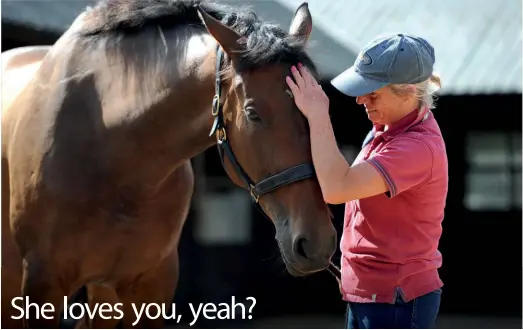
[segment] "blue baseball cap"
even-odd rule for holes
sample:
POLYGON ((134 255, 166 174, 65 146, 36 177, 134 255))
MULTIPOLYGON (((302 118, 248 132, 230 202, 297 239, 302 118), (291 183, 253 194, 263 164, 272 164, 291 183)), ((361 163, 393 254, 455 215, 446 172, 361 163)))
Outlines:
POLYGON ((353 66, 349 68, 331 80, 331 84, 341 92, 349 96, 359 96, 367 94, 391 84, 405 84, 410 83, 414 84, 429 79, 432 74, 435 61, 435 52, 429 42, 422 38, 403 33, 384 34, 371 41, 358 55, 353 66))

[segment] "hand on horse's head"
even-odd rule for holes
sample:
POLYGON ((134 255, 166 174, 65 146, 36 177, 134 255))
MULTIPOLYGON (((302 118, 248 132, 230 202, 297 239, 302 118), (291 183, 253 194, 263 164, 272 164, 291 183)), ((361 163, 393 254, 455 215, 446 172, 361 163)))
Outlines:
POLYGON ((308 120, 318 115, 321 116, 328 114, 329 108, 329 100, 322 88, 306 67, 299 63, 297 69, 296 66, 292 66, 291 70, 294 80, 288 76, 286 77, 286 81, 293 94, 295 102, 298 108, 308 120))

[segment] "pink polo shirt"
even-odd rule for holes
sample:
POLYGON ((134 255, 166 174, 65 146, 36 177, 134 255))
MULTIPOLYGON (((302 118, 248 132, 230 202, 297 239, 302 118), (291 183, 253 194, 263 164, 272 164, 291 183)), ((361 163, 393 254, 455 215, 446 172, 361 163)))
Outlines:
POLYGON ((415 110, 384 132, 382 127, 374 126, 373 131, 375 137, 363 147, 355 162, 367 161, 384 177, 389 189, 387 193, 346 203, 343 235, 340 244, 342 255, 342 283, 343 299, 352 302, 394 302, 398 293, 407 301, 440 288, 443 284, 439 277, 438 270, 442 263, 442 257, 438 249, 439 240, 442 233, 442 223, 448 187, 448 177, 446 148, 438 125, 431 111, 425 109, 419 114, 415 110))

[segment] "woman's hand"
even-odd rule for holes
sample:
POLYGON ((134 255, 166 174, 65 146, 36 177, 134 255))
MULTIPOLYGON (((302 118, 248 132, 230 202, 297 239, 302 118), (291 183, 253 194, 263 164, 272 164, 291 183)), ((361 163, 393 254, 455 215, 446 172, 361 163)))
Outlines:
POLYGON ((299 62, 298 69, 294 66, 292 66, 291 71, 294 78, 294 82, 291 77, 287 76, 286 81, 294 97, 295 102, 300 111, 304 114, 306 118, 310 120, 313 117, 317 115, 324 115, 328 113, 329 109, 329 99, 315 79, 303 65, 299 62))

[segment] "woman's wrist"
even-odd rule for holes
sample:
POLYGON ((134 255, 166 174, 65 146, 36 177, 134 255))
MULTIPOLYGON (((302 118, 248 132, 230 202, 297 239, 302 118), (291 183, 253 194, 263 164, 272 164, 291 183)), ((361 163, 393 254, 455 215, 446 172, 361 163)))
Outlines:
POLYGON ((331 123, 329 113, 324 111, 316 111, 311 113, 307 119, 308 119, 309 126, 311 130, 311 133, 313 133, 312 130, 320 130, 322 133, 330 128, 331 128, 331 123))
POLYGON ((314 125, 312 124, 319 123, 324 124, 327 120, 330 124, 330 119, 328 109, 316 109, 313 111, 309 111, 307 117, 307 119, 309 123, 309 125, 314 125))

